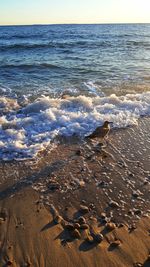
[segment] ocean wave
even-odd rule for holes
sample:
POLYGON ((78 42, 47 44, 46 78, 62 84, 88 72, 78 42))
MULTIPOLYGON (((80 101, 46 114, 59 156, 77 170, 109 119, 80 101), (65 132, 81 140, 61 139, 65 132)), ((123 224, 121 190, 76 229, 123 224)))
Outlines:
POLYGON ((94 130, 97 126, 101 125, 106 120, 113 121, 114 127, 128 127, 126 126, 137 124, 139 116, 150 115, 150 92, 146 92, 139 94, 127 94, 123 96, 118 96, 114 94, 107 96, 97 96, 93 97, 81 96, 73 97, 75 96, 68 96, 60 98, 41 97, 23 107, 22 107, 17 104, 17 100, 3 99, 1 107, 8 110, 10 109, 10 112, 6 114, 5 113, 0 116, 0 159, 6 160, 13 159, 18 159, 35 157, 38 153, 40 151, 46 148, 50 143, 54 144, 53 140, 59 135, 70 136, 75 133, 83 137, 94 130))
POLYGON ((13 35, 9 34, 11 35, 6 34, 2 34, 0 37, 0 40, 4 40, 4 39, 8 41, 9 39, 10 41, 10 38, 15 40, 16 39, 23 39, 23 40, 28 39, 32 39, 36 38, 34 39, 38 38, 36 39, 42 38, 45 36, 42 34, 28 34, 30 35, 22 34, 11 34, 13 35))
MULTIPOLYGON (((18 43, 0 44, 0 51, 3 52, 11 50, 33 49, 48 49, 52 48, 59 49, 70 49, 70 51, 74 48, 88 48, 92 49, 99 48, 110 48, 117 44, 115 44, 112 42, 108 40, 94 40, 96 41, 88 40, 79 40, 73 41, 69 40, 68 42, 63 42, 65 41, 59 42, 52 42, 54 41, 43 43, 45 42, 36 43, 32 43, 28 42, 22 43, 23 42, 18 43)), ((124 40, 124 42, 123 43, 121 39, 120 42, 119 40, 120 46, 138 47, 142 47, 149 50, 150 46, 149 42, 143 41, 128 40, 124 40)))
POLYGON ((0 44, 0 51, 4 52, 5 51, 19 49, 38 49, 49 48, 66 49, 78 47, 79 48, 84 48, 84 47, 88 48, 90 47, 92 49, 98 47, 96 48, 103 47, 108 47, 112 46, 111 42, 109 41, 100 41, 80 40, 76 40, 78 41, 58 42, 51 42, 43 43, 45 42, 37 43, 28 43, 30 42, 24 43, 14 43, 4 44, 0 44))
POLYGON ((39 62, 41 63, 25 64, 8 64, 10 63, 2 64, 0 65, 0 69, 35 69, 33 68, 39 69, 43 68, 48 69, 60 69, 64 71, 65 70, 69 70, 67 69, 74 71, 78 71, 78 72, 86 74, 91 73, 99 73, 99 71, 98 70, 94 70, 81 67, 74 67, 64 66, 53 64, 46 62, 39 62))
POLYGON ((127 46, 134 47, 142 47, 150 49, 150 43, 145 41, 139 41, 129 40, 131 41, 127 41, 126 44, 127 46))
POLYGON ((24 39, 31 38, 41 38, 45 35, 41 34, 37 33, 39 34, 31 34, 27 36, 28 35, 22 34, 15 34, 10 37, 12 38, 24 39))
POLYGON ((13 43, 15 44, 0 45, 0 50, 3 51, 10 49, 31 49, 36 48, 55 47, 55 44, 51 43, 13 43))
POLYGON ((0 68, 7 68, 5 69, 14 68, 25 69, 40 68, 49 68, 53 69, 58 68, 58 69, 63 67, 57 65, 44 62, 42 63, 26 64, 7 64, 3 65, 1 64, 0 68))

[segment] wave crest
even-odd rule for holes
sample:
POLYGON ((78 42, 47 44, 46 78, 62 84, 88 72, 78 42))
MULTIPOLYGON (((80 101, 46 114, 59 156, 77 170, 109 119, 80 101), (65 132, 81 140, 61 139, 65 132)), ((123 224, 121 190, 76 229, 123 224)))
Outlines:
MULTIPOLYGON (((150 115, 150 92, 146 92, 139 94, 127 94, 123 96, 118 96, 114 94, 107 96, 98 96, 94 97, 80 96, 75 97, 73 96, 66 96, 66 98, 52 98, 44 96, 35 100, 33 103, 28 103, 25 107, 18 109, 15 113, 3 114, 0 118, 1 124, 0 129, 1 141, 0 145, 1 147, 0 158, 2 159, 27 158, 36 156, 39 151, 46 148, 49 143, 58 135, 62 135, 69 136, 75 133, 83 137, 94 130, 96 127, 101 125, 106 120, 113 121, 115 127, 125 127, 131 125, 137 124, 138 118, 144 115, 150 115)), ((7 109, 10 104, 10 111, 12 108, 12 104, 9 99, 5 98, 5 103, 7 103, 7 109)), ((14 102, 14 110, 18 102, 14 102)))

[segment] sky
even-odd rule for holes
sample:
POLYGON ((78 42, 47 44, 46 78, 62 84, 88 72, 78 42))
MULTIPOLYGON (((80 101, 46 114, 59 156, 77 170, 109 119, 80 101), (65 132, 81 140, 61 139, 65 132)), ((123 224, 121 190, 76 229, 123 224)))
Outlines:
POLYGON ((25 25, 30 24, 55 24, 78 23, 142 23, 150 23, 150 0, 0 0, 0 25, 25 25))

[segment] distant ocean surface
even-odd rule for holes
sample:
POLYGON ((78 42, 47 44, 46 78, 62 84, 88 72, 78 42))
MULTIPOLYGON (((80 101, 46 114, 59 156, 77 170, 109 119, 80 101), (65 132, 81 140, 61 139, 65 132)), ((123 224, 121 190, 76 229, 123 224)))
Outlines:
POLYGON ((0 26, 0 159, 4 160, 33 158, 37 155, 39 151, 43 150, 48 146, 53 148, 55 136, 62 135, 68 136, 75 133, 83 137, 92 131, 98 126, 102 124, 104 120, 109 120, 114 122, 114 127, 124 127, 136 124, 141 116, 150 115, 150 24, 116 24, 111 25, 59 25, 13 26, 0 26))

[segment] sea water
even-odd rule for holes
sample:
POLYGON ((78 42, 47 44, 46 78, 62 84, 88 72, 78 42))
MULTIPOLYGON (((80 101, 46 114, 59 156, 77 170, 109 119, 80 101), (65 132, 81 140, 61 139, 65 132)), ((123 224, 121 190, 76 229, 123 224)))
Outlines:
POLYGON ((76 134, 82 138, 99 126, 106 120, 113 121, 113 127, 125 127, 136 124, 141 116, 150 116, 150 24, 114 24, 112 25, 45 25, 23 26, 6 26, 0 27, 0 159, 5 160, 35 158, 39 151, 44 150, 47 146, 52 147, 56 136, 69 136, 76 134))

